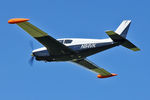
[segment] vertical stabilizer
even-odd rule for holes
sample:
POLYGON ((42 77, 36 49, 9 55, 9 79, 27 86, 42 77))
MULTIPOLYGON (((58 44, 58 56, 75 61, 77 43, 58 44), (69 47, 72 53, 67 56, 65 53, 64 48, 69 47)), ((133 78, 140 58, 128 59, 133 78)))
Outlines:
POLYGON ((115 33, 119 34, 120 35, 125 38, 126 38, 127 33, 130 26, 131 20, 126 20, 122 21, 122 22, 116 30, 115 33))

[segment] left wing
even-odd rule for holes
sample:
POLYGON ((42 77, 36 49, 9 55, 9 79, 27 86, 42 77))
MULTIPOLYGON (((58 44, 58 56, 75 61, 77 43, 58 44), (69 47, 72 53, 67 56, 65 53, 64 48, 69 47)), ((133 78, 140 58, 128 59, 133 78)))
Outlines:
POLYGON ((30 19, 18 18, 13 18, 15 19, 10 19, 8 22, 8 23, 13 24, 17 24, 19 26, 28 33, 34 38, 46 47, 51 55, 56 55, 67 54, 71 54, 76 52, 74 51, 61 43, 52 37, 50 36, 46 33, 35 26, 28 22, 25 22, 29 20, 30 19))
POLYGON ((104 69, 99 67, 93 63, 89 61, 86 59, 81 59, 83 60, 72 61, 72 62, 80 65, 84 67, 84 68, 88 68, 87 69, 97 73, 100 74, 96 76, 99 78, 106 78, 118 75, 116 74, 110 73, 104 69))

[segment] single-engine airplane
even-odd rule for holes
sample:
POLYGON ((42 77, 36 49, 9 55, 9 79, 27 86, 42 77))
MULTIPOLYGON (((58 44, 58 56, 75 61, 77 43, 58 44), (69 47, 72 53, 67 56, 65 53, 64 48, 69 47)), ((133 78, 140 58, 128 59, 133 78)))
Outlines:
POLYGON ((111 73, 102 68, 99 67, 90 61, 86 59, 87 57, 97 53, 111 48, 117 46, 121 45, 131 50, 135 51, 139 51, 140 49, 133 44, 128 40, 126 38, 127 33, 131 22, 131 20, 124 20, 116 30, 117 31, 106 31, 106 34, 111 38, 101 39, 89 39, 75 38, 71 38, 55 39, 46 33, 35 26, 28 22, 26 22, 30 20, 29 19, 21 18, 13 18, 8 21, 8 23, 12 24, 16 24, 19 26, 28 33, 34 38, 41 43, 44 47, 37 49, 33 50, 32 53, 33 59, 35 58, 36 60, 41 61, 51 62, 54 61, 67 61, 75 63, 84 67, 94 72, 98 73, 97 77, 100 78, 106 78, 114 76, 118 75, 117 74, 111 73))

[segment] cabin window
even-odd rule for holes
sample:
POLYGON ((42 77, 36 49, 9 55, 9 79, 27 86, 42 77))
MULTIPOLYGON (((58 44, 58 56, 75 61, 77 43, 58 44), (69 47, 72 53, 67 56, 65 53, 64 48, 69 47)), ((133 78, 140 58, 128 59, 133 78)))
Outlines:
POLYGON ((72 42, 72 40, 71 40, 65 40, 65 42, 63 43, 68 44, 72 42))

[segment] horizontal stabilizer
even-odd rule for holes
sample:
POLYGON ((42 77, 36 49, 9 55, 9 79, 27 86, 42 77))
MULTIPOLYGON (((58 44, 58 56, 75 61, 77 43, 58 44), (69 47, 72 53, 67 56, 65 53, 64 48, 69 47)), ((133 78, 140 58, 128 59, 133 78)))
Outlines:
POLYGON ((106 34, 115 42, 117 42, 121 40, 124 40, 124 38, 118 34, 113 31, 106 31, 106 34))
POLYGON ((121 45, 131 50, 135 51, 139 51, 141 50, 129 41, 127 40, 121 45))
POLYGON ((121 45, 131 50, 136 51, 137 51, 141 50, 129 41, 123 37, 113 31, 106 31, 107 35, 115 42, 121 43, 121 45))

